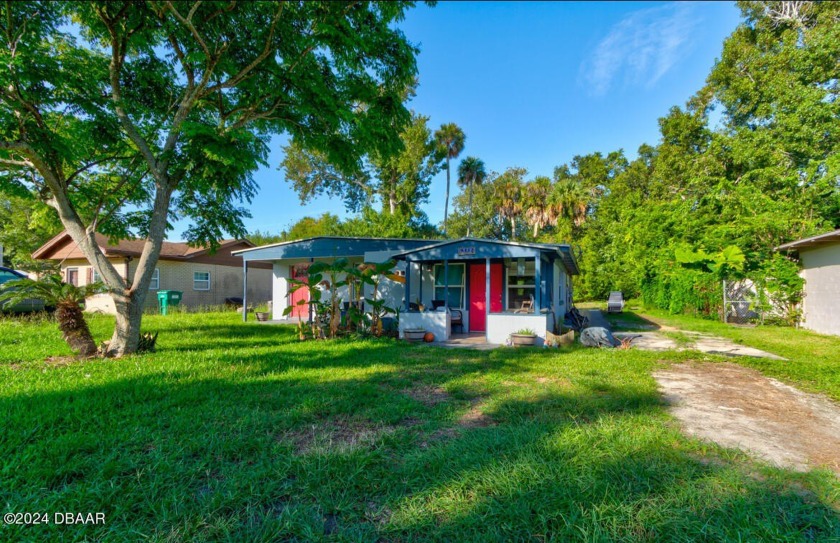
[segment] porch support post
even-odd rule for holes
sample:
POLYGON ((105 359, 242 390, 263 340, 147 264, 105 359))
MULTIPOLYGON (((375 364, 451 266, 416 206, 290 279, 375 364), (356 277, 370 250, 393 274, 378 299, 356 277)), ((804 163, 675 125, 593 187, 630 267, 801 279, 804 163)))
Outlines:
POLYGON ((418 296, 422 303, 423 287, 423 261, 418 262, 418 271, 419 285, 418 296))
POLYGON ((491 303, 491 266, 490 259, 488 256, 485 260, 486 266, 485 296, 485 340, 489 342, 489 318, 491 303))
POLYGON ((448 286, 449 273, 448 275, 449 264, 448 260, 444 260, 444 297, 445 307, 448 307, 449 295, 449 284, 448 286))
POLYGON ((412 264, 411 260, 407 259, 406 260, 405 284, 404 291, 404 301, 403 301, 406 311, 408 311, 410 302, 411 288, 411 282, 412 264))
POLYGON ((247 283, 248 275, 247 277, 248 265, 248 261, 243 258, 243 316, 243 322, 247 322, 247 287, 247 283))
POLYGON ((535 299, 534 310, 535 314, 539 314, 542 307, 541 292, 541 255, 538 253, 535 259, 535 291, 534 295, 535 299))
MULTIPOLYGON (((310 295, 309 299, 308 308, 308 321, 310 325, 313 323, 313 306, 312 302, 313 302, 310 295)), ((314 258, 309 258, 310 265, 314 262, 314 258)), ((308 273, 309 273, 307 268, 307 282, 308 280, 308 273)))

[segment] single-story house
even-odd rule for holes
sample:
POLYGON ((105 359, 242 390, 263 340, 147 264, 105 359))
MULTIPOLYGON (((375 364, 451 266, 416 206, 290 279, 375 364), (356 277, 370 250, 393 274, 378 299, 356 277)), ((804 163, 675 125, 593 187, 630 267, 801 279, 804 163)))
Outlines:
POLYGON ((803 304, 803 317, 802 326, 813 331, 826 334, 840 335, 840 229, 831 232, 795 241, 781 245, 775 250, 797 253, 801 266, 800 276, 805 280, 803 304))
MULTIPOLYGON (((569 245, 510 242, 471 238, 452 240, 431 240, 376 238, 317 237, 307 239, 238 250, 231 254, 241 257, 246 270, 258 263, 270 263, 273 269, 273 319, 281 320, 286 306, 295 306, 291 317, 310 318, 308 307, 296 303, 309 300, 306 289, 291 290, 289 279, 306 277, 306 266, 315 261, 330 262, 343 256, 353 263, 376 263, 395 260, 398 277, 383 279, 382 297, 388 300, 387 305, 400 309, 399 330, 423 328, 434 333, 437 341, 446 341, 452 336, 452 312, 460 313, 463 326, 455 328, 457 332, 483 334, 488 343, 503 344, 512 332, 525 328, 533 330, 542 343, 546 330, 554 330, 572 304, 572 276, 580 273, 569 245)), ((353 301, 353 296, 346 286, 337 291, 342 301, 353 301)), ((250 282, 250 270, 246 275, 246 282, 250 282)))
MULTIPOLYGON (((217 251, 211 254, 208 247, 192 247, 182 242, 163 242, 158 264, 154 273, 145 302, 147 307, 156 307, 158 303, 156 292, 160 290, 175 290, 184 292, 180 305, 192 308, 225 304, 225 298, 242 298, 243 270, 240 258, 232 256, 233 251, 255 247, 253 243, 245 239, 222 240, 217 251)), ((81 286, 97 281, 98 275, 71 237, 65 231, 50 240, 32 254, 34 259, 58 261, 65 282, 81 286)), ((122 240, 112 245, 107 236, 97 233, 95 238, 101 250, 123 277, 133 277, 138 259, 142 252, 145 240, 122 240)), ((266 263, 255 263, 250 271, 248 292, 249 306, 266 302, 271 298, 272 266, 266 263)), ((110 294, 100 294, 89 298, 85 304, 88 311, 114 314, 114 305, 110 294)))

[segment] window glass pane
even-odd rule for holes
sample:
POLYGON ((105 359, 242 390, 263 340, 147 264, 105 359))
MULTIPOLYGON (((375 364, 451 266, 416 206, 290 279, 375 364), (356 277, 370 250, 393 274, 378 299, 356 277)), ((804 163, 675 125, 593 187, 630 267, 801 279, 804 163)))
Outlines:
MULTIPOLYGON (((459 308, 463 308, 463 288, 450 286, 449 289, 449 298, 447 302, 447 307, 459 308)), ((445 287, 435 287, 435 299, 440 300, 444 299, 445 293, 445 287)))
POLYGON ((160 286, 159 283, 159 279, 160 273, 159 269, 156 268, 151 279, 149 287, 150 290, 158 290, 160 286))
POLYGON ((210 272, 194 272, 194 290, 210 290, 210 272))
MULTIPOLYGON (((448 284, 450 285, 464 285, 464 276, 465 266, 462 264, 450 264, 448 268, 449 279, 448 284)), ((444 278, 445 269, 444 265, 435 265, 434 272, 435 285, 445 285, 444 278)))

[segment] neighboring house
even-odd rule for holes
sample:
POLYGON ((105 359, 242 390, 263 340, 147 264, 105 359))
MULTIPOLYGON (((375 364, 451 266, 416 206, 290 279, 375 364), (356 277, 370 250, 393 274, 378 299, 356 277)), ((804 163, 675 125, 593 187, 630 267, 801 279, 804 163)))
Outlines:
MULTIPOLYGON (((241 259, 231 256, 232 251, 255 247, 249 240, 223 240, 215 253, 211 254, 208 248, 196 248, 180 242, 164 242, 145 303, 147 307, 157 307, 157 290, 175 290, 184 292, 181 304, 191 308, 224 304, 227 297, 243 297, 243 268, 241 259)), ((58 261, 65 281, 80 286, 89 284, 99 279, 98 275, 68 234, 64 232, 56 236, 32 254, 34 259, 58 261)), ((122 277, 133 277, 138 259, 143 249, 144 240, 124 240, 112 245, 106 236, 96 233, 96 240, 104 255, 111 261, 122 277)), ((248 294, 249 306, 265 302, 271 298, 272 265, 263 263, 249 266, 248 294)), ((114 313, 114 305, 110 294, 102 294, 89 298, 86 302, 86 310, 114 313)))
MULTIPOLYGON (((503 344, 512 332, 524 328, 534 329, 541 343, 547 330, 553 331, 573 303, 571 276, 579 273, 570 247, 566 245, 509 242, 471 238, 444 241, 380 238, 318 237, 234 251, 232 255, 241 257, 249 268, 259 263, 270 263, 273 267, 273 319, 282 319, 285 308, 293 304, 292 317, 309 318, 307 305, 296 306, 297 301, 308 301, 306 288, 291 292, 289 278, 301 279, 306 276, 306 269, 312 261, 329 261, 342 256, 354 263, 396 261, 400 281, 383 279, 382 292, 390 307, 400 308, 399 322, 400 332, 408 328, 423 328, 434 333, 438 341, 446 341, 452 335, 451 311, 419 311, 417 300, 426 308, 434 307, 436 301, 462 313, 463 332, 483 334, 489 343, 503 344)), ((354 298, 345 285, 338 290, 342 301, 350 301, 354 298)))
POLYGON ((840 335, 840 229, 828 233, 784 244, 776 248, 777 251, 793 252, 798 253, 802 269, 800 274, 805 280, 803 306, 803 327, 824 334, 840 335))

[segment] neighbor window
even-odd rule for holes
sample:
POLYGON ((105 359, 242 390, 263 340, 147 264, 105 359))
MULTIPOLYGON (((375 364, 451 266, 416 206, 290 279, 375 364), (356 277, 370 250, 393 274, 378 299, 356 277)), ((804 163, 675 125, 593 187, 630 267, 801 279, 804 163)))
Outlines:
POLYGON ((445 266, 437 263, 434 267, 434 300, 444 300, 446 289, 445 287, 448 282, 448 291, 449 297, 446 303, 447 307, 458 308, 464 308, 465 279, 465 264, 449 264, 448 269, 448 281, 445 280, 445 266))
POLYGON ((100 275, 95 269, 91 268, 91 283, 101 282, 102 280, 100 275))
POLYGON ((210 272, 194 272, 194 290, 201 291, 206 291, 210 290, 210 272))
POLYGON ((534 299, 535 291, 535 264, 534 259, 523 259, 524 261, 515 260, 510 263, 507 268, 507 310, 517 310, 522 308, 524 302, 530 302, 534 299))
MULTIPOLYGON (((158 290, 160 287, 160 270, 156 268, 152 276, 149 286, 149 290, 158 290)), ((205 289, 199 289, 202 290, 207 290, 205 289)), ((208 288, 209 290, 209 283, 208 288)), ((208 277, 209 280, 209 274, 208 277)))
POLYGON ((66 277, 65 279, 66 283, 78 286, 79 282, 79 272, 78 268, 66 268, 66 277))

